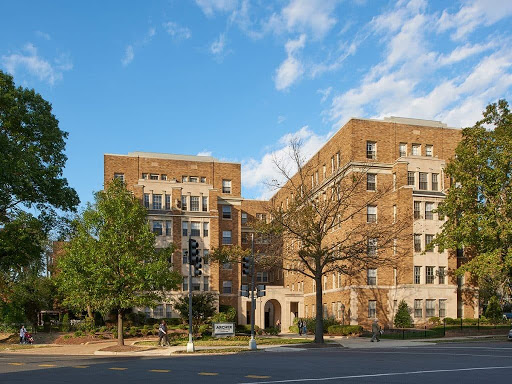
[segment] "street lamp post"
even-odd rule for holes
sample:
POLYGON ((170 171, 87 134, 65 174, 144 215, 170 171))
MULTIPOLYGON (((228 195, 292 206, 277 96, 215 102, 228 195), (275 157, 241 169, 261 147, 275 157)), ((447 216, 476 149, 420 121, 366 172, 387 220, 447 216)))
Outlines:
POLYGON ((189 339, 187 345, 187 352, 190 353, 196 352, 195 351, 193 339, 193 321, 192 304, 193 300, 192 293, 192 265, 190 245, 191 233, 189 236, 188 262, 189 260, 189 274, 188 278, 189 282, 189 319, 189 339))
POLYGON ((256 301, 254 293, 255 287, 255 275, 254 271, 255 267, 254 266, 255 262, 254 257, 254 233, 252 233, 251 240, 251 338, 249 344, 249 348, 252 350, 256 350, 257 346, 255 338, 255 311, 256 301))

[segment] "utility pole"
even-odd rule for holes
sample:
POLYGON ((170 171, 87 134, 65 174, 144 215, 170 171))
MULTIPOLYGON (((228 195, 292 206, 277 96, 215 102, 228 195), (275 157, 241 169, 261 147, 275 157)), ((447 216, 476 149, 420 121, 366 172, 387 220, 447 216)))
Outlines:
POLYGON ((251 235, 251 338, 249 344, 249 348, 252 350, 256 350, 257 346, 255 338, 255 311, 256 301, 254 293, 255 287, 255 275, 254 271, 255 267, 254 252, 254 232, 251 235))
POLYGON ((192 304, 193 299, 192 296, 192 261, 190 255, 190 235, 189 238, 189 248, 188 252, 189 270, 189 274, 188 278, 189 282, 189 318, 189 339, 187 345, 187 352, 195 352, 195 350, 193 340, 193 326, 192 321, 193 323, 192 304))

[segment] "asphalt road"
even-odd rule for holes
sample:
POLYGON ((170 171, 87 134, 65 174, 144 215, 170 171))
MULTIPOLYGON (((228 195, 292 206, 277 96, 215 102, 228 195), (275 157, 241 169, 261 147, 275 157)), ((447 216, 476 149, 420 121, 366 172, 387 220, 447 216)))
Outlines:
POLYGON ((112 383, 233 383, 413 383, 494 383, 509 382, 512 375, 512 342, 493 342, 445 343, 426 347, 359 349, 331 348, 327 349, 300 349, 291 351, 287 348, 278 349, 274 352, 266 351, 249 352, 235 355, 212 356, 202 355, 159 358, 89 357, 0 354, 0 384, 15 383, 85 383, 89 384, 112 383))

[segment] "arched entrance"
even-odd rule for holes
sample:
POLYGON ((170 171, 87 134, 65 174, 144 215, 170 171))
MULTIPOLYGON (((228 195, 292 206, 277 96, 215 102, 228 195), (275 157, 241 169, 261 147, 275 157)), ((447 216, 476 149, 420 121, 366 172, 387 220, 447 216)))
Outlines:
POLYGON ((264 306, 264 327, 267 328, 275 326, 278 320, 280 324, 282 323, 281 316, 281 306, 278 300, 272 299, 266 302, 264 306))

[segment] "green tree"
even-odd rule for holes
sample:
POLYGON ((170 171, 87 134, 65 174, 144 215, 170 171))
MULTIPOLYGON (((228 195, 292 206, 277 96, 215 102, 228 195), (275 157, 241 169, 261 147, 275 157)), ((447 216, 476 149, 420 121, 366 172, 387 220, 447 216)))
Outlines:
MULTIPOLYGON (((192 315, 194 332, 198 333, 199 326, 203 324, 216 313, 216 303, 217 299, 216 295, 211 292, 201 292, 199 293, 194 293, 192 297, 192 315)), ((179 312, 180 316, 184 323, 188 322, 189 316, 189 299, 188 295, 183 295, 175 299, 174 304, 174 308, 179 312)))
POLYGON ((394 321, 394 326, 397 328, 408 328, 412 326, 412 319, 410 314, 410 310, 407 304, 403 299, 399 304, 396 315, 395 314, 394 321))
POLYGON ((438 211, 448 218, 441 233, 437 236, 435 242, 443 249, 464 249, 465 264, 459 268, 458 273, 469 272, 487 286, 489 281, 493 282, 492 289, 505 294, 511 292, 512 261, 512 115, 506 100, 501 100, 497 103, 488 105, 483 114, 483 118, 473 126, 462 130, 462 138, 455 151, 456 157, 449 162, 445 171, 452 181, 446 200, 438 211))
POLYGON ((175 246, 162 249, 155 248, 155 236, 151 231, 147 222, 147 211, 120 180, 114 180, 107 185, 106 190, 95 193, 95 205, 89 205, 78 220, 67 251, 58 261, 60 289, 66 299, 66 303, 82 310, 87 309, 87 305, 105 314, 115 310, 118 320, 118 344, 123 346, 123 313, 135 306, 153 306, 163 299, 166 290, 176 289, 181 280, 181 274, 171 269, 170 262, 175 246), (79 298, 82 292, 85 299, 79 298))
POLYGON ((502 319, 503 313, 501 305, 498 298, 494 295, 489 301, 485 313, 486 318, 490 320, 492 324, 496 324, 500 322, 502 319))

